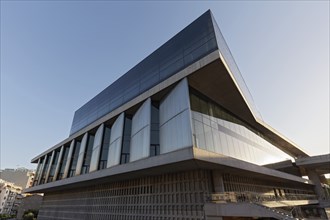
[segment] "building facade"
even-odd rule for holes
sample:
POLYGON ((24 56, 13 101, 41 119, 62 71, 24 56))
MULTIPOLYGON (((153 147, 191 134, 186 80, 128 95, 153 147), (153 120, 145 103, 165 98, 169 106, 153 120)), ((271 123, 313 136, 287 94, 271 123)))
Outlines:
POLYGON ((43 202, 37 219, 213 219, 269 219, 326 218, 325 209, 328 203, 329 195, 323 182, 322 175, 330 172, 326 165, 330 162, 330 156, 310 157, 300 148, 264 122, 256 108, 237 66, 210 11, 208 11, 197 19, 75 112, 69 137, 31 160, 38 164, 33 187, 24 191, 44 193, 43 202), (309 175, 309 179, 301 178, 309 175))
POLYGON ((23 219, 24 212, 31 210, 39 210, 42 202, 43 197, 42 195, 34 194, 29 194, 22 198, 21 201, 20 205, 18 208, 17 212, 16 219, 23 219))
POLYGON ((22 197, 21 192, 22 194, 22 187, 18 186, 13 183, 8 182, 1 179, 0 180, 0 214, 16 215, 17 211, 18 208, 20 204, 20 200, 22 197))

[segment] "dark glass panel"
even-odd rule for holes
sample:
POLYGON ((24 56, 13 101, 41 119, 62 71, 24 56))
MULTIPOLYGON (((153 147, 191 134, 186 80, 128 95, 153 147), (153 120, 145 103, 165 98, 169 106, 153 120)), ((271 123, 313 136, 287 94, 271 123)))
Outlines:
POLYGON ((88 173, 89 171, 91 159, 93 148, 93 147, 95 136, 91 134, 88 134, 88 139, 86 148, 84 154, 83 163, 81 173, 82 174, 88 173))
POLYGON ((47 181, 47 182, 51 182, 55 180, 53 180, 54 173, 55 175, 55 170, 57 165, 60 152, 60 149, 56 149, 58 150, 55 150, 54 156, 51 166, 49 174, 47 181))
POLYGON ((130 150, 130 141, 131 137, 132 121, 130 117, 128 116, 125 117, 124 126, 123 141, 122 145, 120 161, 120 164, 128 163, 129 162, 130 150))
POLYGON ((150 147, 150 156, 155 156, 160 154, 159 134, 159 110, 158 103, 153 103, 151 107, 151 128, 150 147))
POLYGON ((100 154, 99 166, 98 168, 99 170, 104 169, 107 167, 108 153, 109 152, 110 140, 111 128, 107 127, 105 127, 103 136, 100 154))
POLYGON ((63 152, 62 154, 62 158, 58 159, 60 160, 59 171, 58 175, 56 180, 60 180, 62 179, 64 174, 65 168, 68 158, 68 154, 70 147, 68 146, 64 146, 63 152))
POLYGON ((40 178, 41 173, 41 169, 43 165, 44 157, 43 157, 39 159, 41 160, 40 161, 38 165, 35 177, 33 184, 33 186, 36 186, 38 182, 38 181, 40 178))
POLYGON ((73 152, 72 157, 69 159, 71 159, 70 166, 69 170, 68 177, 71 177, 75 175, 76 168, 79 155, 80 148, 81 144, 81 141, 76 141, 73 152))
POLYGON ((128 101, 132 99, 169 77, 201 58, 218 49, 211 14, 209 10, 189 25, 151 54, 113 83, 75 112, 70 134, 74 133, 128 101))
POLYGON ((44 184, 46 180, 46 175, 48 170, 51 157, 51 154, 48 154, 46 160, 45 164, 42 171, 41 177, 40 184, 44 184))

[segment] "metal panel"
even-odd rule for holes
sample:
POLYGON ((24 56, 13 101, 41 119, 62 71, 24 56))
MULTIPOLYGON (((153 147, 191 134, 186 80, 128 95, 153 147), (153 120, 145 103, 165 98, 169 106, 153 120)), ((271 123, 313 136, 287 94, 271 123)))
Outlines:
POLYGON ((131 136, 130 157, 130 161, 133 161, 148 157, 150 153, 149 154, 150 148, 150 134, 151 112, 151 100, 152 99, 148 98, 134 115, 132 121, 132 132, 131 136))
POLYGON ((56 167, 53 179, 56 180, 59 172, 60 166, 60 160, 62 160, 63 150, 64 150, 64 146, 61 146, 61 147, 58 159, 56 166, 56 167))
POLYGON ((80 149, 78 158, 77 163, 75 175, 80 175, 81 173, 82 166, 84 158, 84 154, 86 149, 88 136, 88 133, 85 133, 82 139, 80 149))
POLYGON ((181 148, 188 147, 193 145, 192 140, 192 129, 191 122, 190 107, 188 85, 187 79, 185 78, 169 93, 165 99, 161 101, 160 106, 160 154, 165 153, 176 150, 181 148))
POLYGON ((55 154, 55 150, 53 150, 52 153, 48 168, 47 172, 46 170, 45 183, 46 183, 48 179, 49 175, 51 169, 55 154))
POLYGON ((109 167, 117 165, 120 163, 120 158, 122 141, 123 137, 124 119, 124 113, 122 113, 116 120, 113 125, 111 130, 110 143, 108 158, 107 167, 109 167))
POLYGON ((160 108, 160 125, 162 125, 166 123, 166 122, 170 120, 178 114, 182 112, 187 109, 190 109, 189 95, 188 88, 188 83, 186 78, 183 79, 183 80, 179 82, 173 90, 161 101, 160 108))
POLYGON ((100 157, 101 147, 103 135, 104 129, 104 124, 101 124, 97 130, 97 131, 95 135, 95 139, 94 139, 92 155, 90 164, 90 168, 89 172, 96 171, 98 168, 99 161, 100 157))
MULTIPOLYGON (((73 152, 73 149, 75 144, 75 140, 74 138, 71 142, 68 155, 65 167, 64 173, 62 179, 67 178, 70 167, 71 160, 73 152)), ((63 158, 62 159, 63 161, 63 158)))

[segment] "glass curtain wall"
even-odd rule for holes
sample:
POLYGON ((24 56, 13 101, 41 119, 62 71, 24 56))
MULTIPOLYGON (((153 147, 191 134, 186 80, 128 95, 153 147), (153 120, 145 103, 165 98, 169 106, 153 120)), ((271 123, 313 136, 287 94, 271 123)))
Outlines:
POLYGON ((86 148, 84 154, 83 164, 82 167, 81 174, 85 174, 89 172, 90 165, 93 148, 93 145, 95 136, 91 134, 88 134, 88 139, 86 148))
POLYGON ((34 176, 36 176, 34 180, 33 186, 36 186, 40 177, 40 174, 44 159, 44 157, 41 157, 37 168, 36 175, 34 176))
POLYGON ((159 103, 153 102, 151 106, 151 125, 150 150, 150 156, 155 156, 160 154, 159 129, 159 103))
POLYGON ((40 184, 44 184, 46 180, 46 176, 48 169, 51 157, 51 154, 48 154, 46 157, 45 165, 44 166, 42 171, 40 184))
POLYGON ((123 139, 121 152, 120 163, 121 164, 127 163, 129 162, 130 152, 130 143, 131 135, 132 121, 131 116, 125 116, 124 127, 123 139))
POLYGON ((56 165, 57 165, 60 152, 60 148, 56 150, 55 149, 54 158, 51 165, 49 175, 47 181, 48 182, 52 182, 53 180, 54 175, 55 173, 56 165))
POLYGON ((70 165, 68 176, 69 177, 71 177, 75 175, 76 168, 79 154, 81 143, 81 141, 76 141, 74 148, 74 149, 71 160, 70 165))
POLYGON ((111 128, 106 126, 105 127, 102 141, 101 150, 100 156, 98 169, 101 170, 101 169, 105 169, 107 167, 108 153, 110 144, 110 140, 111 128))
POLYGON ((68 155, 69 150, 70 146, 64 146, 63 153, 63 154, 62 158, 59 158, 60 163, 59 166, 59 172, 56 180, 61 180, 63 177, 65 169, 66 163, 67 163, 68 155))
POLYGON ((190 89, 190 96, 192 115, 194 146, 202 149, 236 158, 242 160, 256 164, 261 165, 278 162, 289 159, 291 159, 291 157, 263 138, 261 134, 252 128, 247 124, 217 104, 213 102, 193 89, 190 89))

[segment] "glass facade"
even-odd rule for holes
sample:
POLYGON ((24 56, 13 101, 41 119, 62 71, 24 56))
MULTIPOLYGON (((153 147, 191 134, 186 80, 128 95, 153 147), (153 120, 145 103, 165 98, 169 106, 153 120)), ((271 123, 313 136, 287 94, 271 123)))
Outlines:
POLYGON ((91 134, 89 134, 88 137, 87 145, 84 154, 83 163, 82 167, 81 174, 84 174, 89 172, 90 164, 92 155, 93 147, 94 140, 95 136, 91 134))
MULTIPOLYGON (((129 109, 95 127, 79 137, 65 144, 61 155, 60 148, 55 149, 52 165, 50 165, 50 155, 43 155, 39 161, 36 178, 36 183, 45 182, 48 168, 50 166, 48 182, 52 181, 55 176, 57 180, 108 168, 144 158, 150 156, 155 156, 192 146, 252 163, 260 165, 268 164, 290 159, 289 155, 281 151, 255 129, 238 117, 193 89, 189 89, 188 77, 173 85, 171 91, 163 90, 129 109)), ((252 111, 259 116, 250 94, 215 21, 209 10, 133 68, 75 112, 70 134, 75 133, 120 106, 168 78, 179 71, 210 53, 219 49, 240 87, 252 111)))
POLYGON ((123 141, 121 151, 120 164, 128 163, 130 158, 130 145, 131 135, 132 121, 131 117, 127 116, 125 117, 124 126, 123 141))
POLYGON ((78 160, 79 153, 81 144, 81 141, 76 141, 74 147, 73 153, 71 158, 70 159, 70 166, 69 170, 68 177, 71 177, 75 175, 76 168, 78 160))
POLYGON ((63 154, 62 158, 59 159, 59 172, 56 180, 60 180, 64 178, 63 177, 65 169, 66 164, 68 159, 68 155, 70 147, 68 146, 64 146, 63 150, 63 154))
POLYGON ((39 161, 36 172, 35 178, 33 183, 33 187, 34 186, 38 184, 38 180, 39 180, 42 167, 44 159, 44 157, 41 157, 39 160, 39 161))
POLYGON ((110 140, 111 128, 106 126, 105 125, 103 136, 101 148, 100 158, 99 160, 99 164, 98 168, 99 170, 104 169, 107 167, 108 153, 110 144, 110 140))
POLYGON ((194 146, 203 149, 235 158, 256 164, 263 165, 278 162, 289 159, 291 159, 291 157, 283 152, 266 140, 256 131, 247 124, 218 105, 194 91, 190 91, 190 96, 192 116, 194 146))
POLYGON ((70 133, 70 135, 85 127, 111 111, 132 99, 168 78, 201 58, 218 49, 217 45, 210 11, 208 11, 201 16, 151 54, 121 77, 75 112, 70 133))
POLYGON ((150 143, 150 156, 155 156, 160 154, 160 150, 159 133, 159 103, 155 103, 154 101, 151 106, 151 124, 150 143))
POLYGON ((47 182, 52 182, 53 180, 53 178, 55 174, 55 170, 58 163, 59 155, 60 153, 60 149, 56 149, 58 150, 55 150, 54 155, 54 157, 50 168, 49 175, 47 179, 47 182))
POLYGON ((45 183, 46 179, 47 172, 48 170, 51 157, 51 154, 49 154, 46 156, 46 160, 44 166, 42 170, 41 176, 40 179, 41 177, 40 184, 41 184, 45 183))

